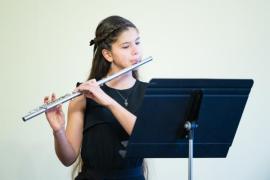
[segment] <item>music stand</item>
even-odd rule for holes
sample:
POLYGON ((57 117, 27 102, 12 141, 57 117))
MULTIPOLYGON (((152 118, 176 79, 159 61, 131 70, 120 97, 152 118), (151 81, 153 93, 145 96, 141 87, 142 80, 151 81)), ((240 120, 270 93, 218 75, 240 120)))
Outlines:
POLYGON ((189 180, 191 180, 193 175, 192 164, 193 157, 198 158, 225 158, 233 141, 233 140, 254 80, 246 79, 152 79, 146 89, 143 102, 139 112, 137 118, 132 134, 127 144, 126 150, 121 150, 120 153, 123 157, 162 158, 185 158, 189 157, 189 180), (193 132, 196 127, 196 133, 193 132))

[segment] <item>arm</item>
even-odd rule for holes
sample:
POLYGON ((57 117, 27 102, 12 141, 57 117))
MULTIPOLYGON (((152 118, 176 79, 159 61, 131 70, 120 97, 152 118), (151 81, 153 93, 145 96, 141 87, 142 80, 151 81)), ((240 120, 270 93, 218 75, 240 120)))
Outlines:
MULTIPOLYGON (((69 166, 74 163, 78 156, 79 155, 82 139, 83 121, 85 104, 86 104, 84 96, 80 96, 71 101, 68 108, 68 120, 66 130, 65 129, 65 125, 64 116, 61 107, 55 109, 46 113, 46 116, 49 123, 53 130, 55 146, 55 151, 59 159, 65 166, 69 166)), ((54 95, 51 100, 55 99, 54 95)))
POLYGON ((99 104, 104 106, 109 109, 125 130, 129 135, 131 134, 136 120, 136 116, 131 113, 123 107, 121 105, 108 95, 100 88, 95 79, 93 79, 81 84, 80 86, 76 88, 77 91, 81 91, 85 96, 92 99, 98 103, 99 104))
POLYGON ((130 136, 131 134, 137 117, 133 114, 120 105, 119 103, 114 100, 109 104, 108 103, 107 107, 112 113, 121 125, 130 136))

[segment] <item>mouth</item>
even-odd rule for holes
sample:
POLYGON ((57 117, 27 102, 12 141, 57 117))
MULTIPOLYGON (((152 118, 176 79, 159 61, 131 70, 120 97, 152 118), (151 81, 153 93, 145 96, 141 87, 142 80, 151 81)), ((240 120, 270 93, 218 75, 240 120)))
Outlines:
POLYGON ((140 61, 136 59, 137 60, 131 60, 132 65, 135 64, 137 64, 139 61, 140 63, 140 61))

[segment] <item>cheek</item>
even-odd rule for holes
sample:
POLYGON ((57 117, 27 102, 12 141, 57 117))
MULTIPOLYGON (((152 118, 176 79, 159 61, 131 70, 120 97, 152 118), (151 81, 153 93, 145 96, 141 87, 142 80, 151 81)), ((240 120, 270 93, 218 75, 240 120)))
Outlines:
POLYGON ((126 57, 131 54, 130 51, 123 49, 125 50, 119 49, 121 50, 115 51, 115 57, 117 58, 121 58, 126 57))
POLYGON ((139 49, 139 53, 142 54, 143 52, 143 48, 141 46, 137 49, 139 49))
POLYGON ((113 56, 114 59, 120 59, 124 56, 126 55, 122 52, 120 51, 118 51, 114 53, 113 56))

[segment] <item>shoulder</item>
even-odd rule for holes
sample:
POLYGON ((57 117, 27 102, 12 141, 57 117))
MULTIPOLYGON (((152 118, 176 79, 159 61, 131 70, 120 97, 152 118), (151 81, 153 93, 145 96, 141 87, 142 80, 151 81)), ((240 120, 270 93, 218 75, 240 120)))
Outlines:
POLYGON ((145 89, 147 87, 149 83, 148 82, 140 81, 142 80, 137 80, 137 84, 139 88, 141 88, 145 89))
POLYGON ((143 96, 146 89, 148 85, 148 83, 146 82, 140 81, 142 80, 137 80, 136 85, 134 90, 137 92, 136 95, 142 95, 143 96))
POLYGON ((141 85, 146 85, 150 83, 137 79, 137 83, 141 85))

